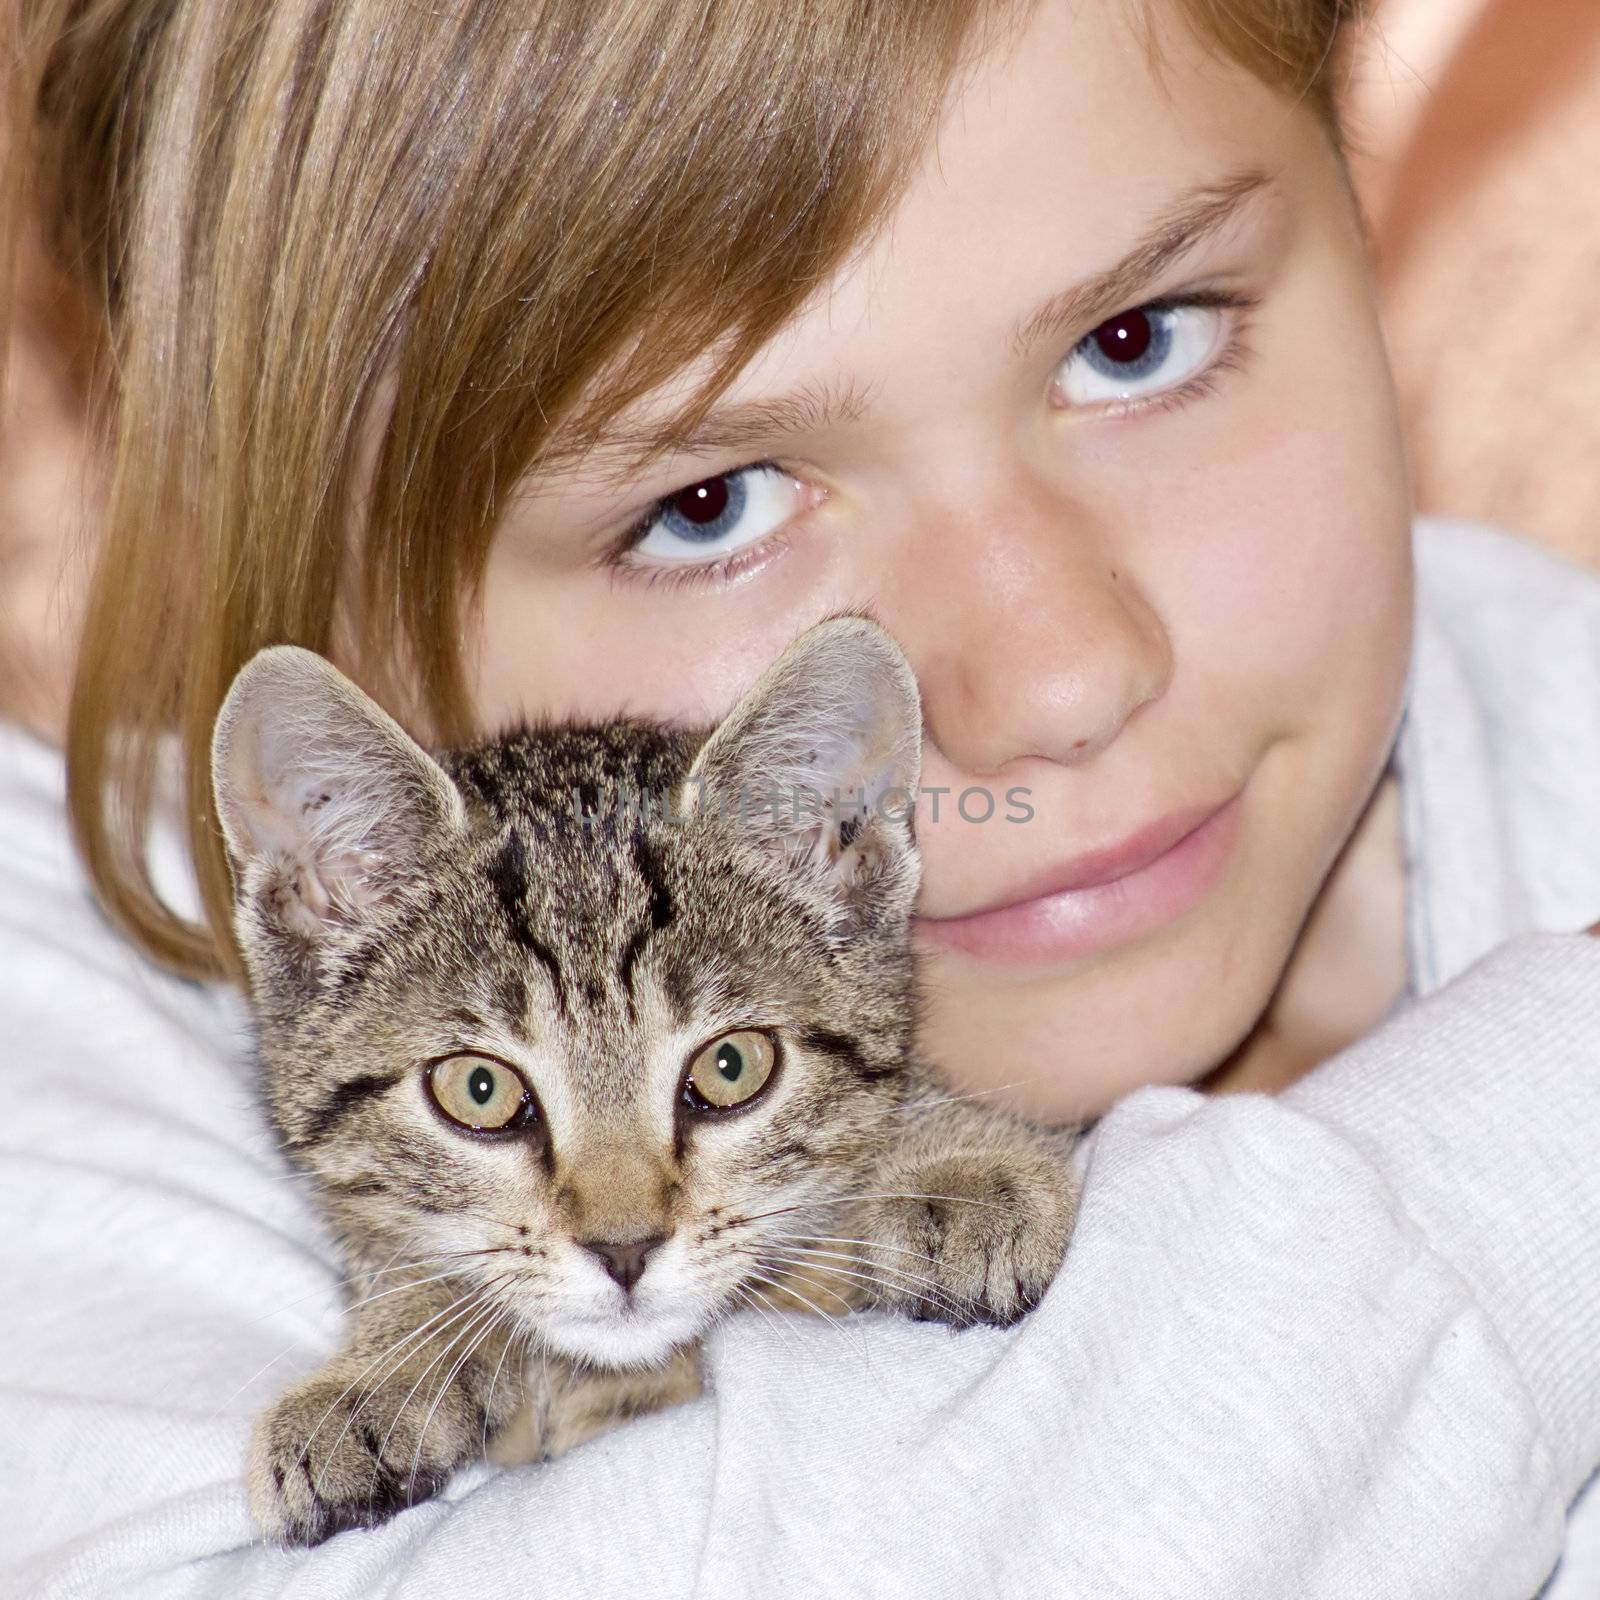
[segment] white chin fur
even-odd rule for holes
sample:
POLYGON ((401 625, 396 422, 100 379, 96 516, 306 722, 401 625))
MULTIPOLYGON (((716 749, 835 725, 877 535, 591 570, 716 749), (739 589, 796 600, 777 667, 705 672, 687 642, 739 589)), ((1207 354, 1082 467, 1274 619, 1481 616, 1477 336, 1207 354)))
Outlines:
POLYGON ((636 1368, 662 1364, 675 1349, 694 1338, 704 1327, 704 1317, 683 1312, 633 1314, 590 1318, 557 1317, 544 1322, 541 1330, 544 1340, 561 1354, 605 1368, 636 1368))

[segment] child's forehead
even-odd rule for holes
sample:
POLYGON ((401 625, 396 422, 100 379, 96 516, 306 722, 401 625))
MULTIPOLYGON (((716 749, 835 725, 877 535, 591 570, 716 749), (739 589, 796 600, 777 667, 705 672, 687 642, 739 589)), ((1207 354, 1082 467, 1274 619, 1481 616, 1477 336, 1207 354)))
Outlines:
POLYGON ((1196 173, 1204 164, 1260 141, 1272 142, 1295 112, 1315 118, 1308 102, 1296 107, 1188 22, 1189 6, 1181 0, 1119 0, 1093 5, 1049 0, 1029 9, 1020 28, 994 38, 987 49, 952 80, 935 135, 913 175, 907 197, 914 204, 918 189, 1002 186, 1008 192, 1034 182, 1068 203, 1084 203, 1113 184, 1113 196, 1144 197, 1171 171, 1196 173))
POLYGON ((1175 31, 1156 62, 1123 7, 1045 3, 962 75, 931 142, 877 232, 752 359, 705 417, 684 430, 676 420, 717 364, 709 353, 616 422, 601 448, 586 453, 585 476, 637 471, 641 452, 670 433, 684 457, 709 459, 783 436, 834 435, 871 417, 882 373, 912 373, 914 351, 980 341, 1018 358, 1124 309, 1188 251, 1284 204, 1299 169, 1327 156, 1326 137, 1311 111, 1293 106, 1184 29, 1175 31))

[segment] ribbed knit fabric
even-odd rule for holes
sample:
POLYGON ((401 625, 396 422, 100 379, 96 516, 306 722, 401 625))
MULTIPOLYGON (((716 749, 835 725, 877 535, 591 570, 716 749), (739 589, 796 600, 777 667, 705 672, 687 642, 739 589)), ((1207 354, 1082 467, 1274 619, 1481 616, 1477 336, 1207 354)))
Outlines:
POLYGON ((1484 529, 1419 528, 1421 628, 1397 767, 1402 785, 1414 1002, 1283 1097, 1212 1100, 1182 1088, 1140 1090, 1103 1118, 1087 1150, 1084 1213, 1062 1274, 1041 1307, 1014 1330, 954 1333, 891 1319, 736 1318, 713 1339, 705 1400, 628 1426, 545 1468, 464 1471, 438 1500, 307 1553, 270 1549, 255 1537, 239 1478, 250 1418, 278 1389, 331 1352, 340 1322, 333 1257, 261 1127, 237 1002, 154 971, 95 912, 65 838, 59 759, 17 733, 0 733, 0 1596, 25 1597, 627 1597, 1073 1597, 1077 1600, 1530 1600, 1566 1550, 1552 1597, 1600 1596, 1600 1506, 1575 1497, 1600 1458, 1600 942, 1573 931, 1600 919, 1600 583, 1484 529))
POLYGON ((1594 1145, 1590 1098, 1600 1090, 1600 972, 1594 950, 1573 949, 1571 935, 1523 935, 1496 952, 1456 983, 1412 1008, 1386 1029, 1385 1048, 1345 1063, 1342 1071, 1317 1074, 1288 1092, 1282 1101, 1342 1131, 1388 1185, 1434 1250, 1456 1268, 1504 1341, 1537 1410, 1545 1440, 1556 1454, 1563 1493, 1571 1497, 1595 1468, 1600 1418, 1600 1280, 1574 1274, 1574 1264, 1600 1258, 1600 1160, 1594 1145), (1509 1042, 1507 1056, 1480 1073, 1462 1068, 1478 1058, 1482 1039, 1497 1036, 1509 1042), (1587 1019, 1592 1031, 1586 1038, 1552 1026, 1553 1019, 1587 1019), (1515 1101, 1501 1091, 1506 1076, 1517 1079, 1515 1101), (1570 1108, 1565 1119, 1543 1114, 1546 1108, 1570 1108))

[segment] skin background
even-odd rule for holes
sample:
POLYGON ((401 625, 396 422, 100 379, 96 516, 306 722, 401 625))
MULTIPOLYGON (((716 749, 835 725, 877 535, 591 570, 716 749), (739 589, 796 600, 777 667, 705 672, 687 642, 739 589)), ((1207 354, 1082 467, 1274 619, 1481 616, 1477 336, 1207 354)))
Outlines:
POLYGON ((1425 510, 1461 514, 1525 531, 1580 561, 1600 564, 1600 369, 1591 356, 1600 295, 1594 264, 1600 245, 1600 11, 1586 0, 1386 0, 1353 73, 1349 97, 1352 132, 1365 153, 1356 168, 1372 219, 1385 329, 1394 359, 1418 503, 1425 510))
MULTIPOLYGON (((830 455, 826 513, 845 538, 852 499, 875 510, 878 527, 932 507, 945 524, 933 553, 904 534, 879 544, 877 568, 812 568, 813 587, 727 627, 727 614, 676 612, 657 624, 669 638, 717 639, 725 655, 700 649, 697 659, 706 670, 674 678, 645 657, 637 681, 597 685, 589 673, 583 688, 633 708, 714 714, 805 619, 803 600, 821 610, 838 603, 868 603, 905 637, 929 698, 936 752, 949 778, 978 774, 997 789, 1019 776, 1055 804, 1058 827, 1049 846, 1031 857, 1003 837, 980 852, 957 832, 928 835, 930 892, 946 910, 966 908, 1046 861, 1127 833, 1126 796, 1143 807, 1134 822, 1219 790, 1258 757, 1262 775, 1252 800, 1274 786, 1285 805, 1259 799, 1260 811, 1283 820, 1250 833, 1251 855, 1230 907, 1210 922, 1196 917, 1181 937, 1158 942, 1092 971, 1015 976, 950 972, 938 983, 933 1047, 952 1070, 977 1087, 1048 1082, 1046 1099, 1024 1102, 1056 1113, 1094 1108, 1122 1088, 1150 1078, 1183 1079, 1225 1053, 1272 990, 1284 954, 1309 907, 1311 915, 1271 1012, 1234 1056, 1220 1082, 1235 1087, 1271 1086, 1376 1021, 1395 985, 1399 919, 1392 797, 1382 788, 1363 814, 1394 686, 1401 595, 1392 565, 1397 465, 1389 449, 1380 354, 1372 338, 1357 238, 1326 163, 1319 167, 1313 139, 1250 81, 1192 53, 1175 50, 1164 89, 1150 84, 1124 36, 1113 34, 1102 16, 1097 39, 1083 35, 1097 19, 1077 19, 1078 35, 1054 42, 1061 60, 1100 62, 1105 71, 1059 74, 1030 102, 1011 73, 1004 102, 976 87, 961 123, 968 152, 979 154, 1005 136, 1001 109, 1013 124, 1025 106, 1038 118, 1062 118, 1051 152, 1074 146, 1065 167, 1095 180, 1096 193, 1062 193, 1056 210, 1039 208, 1038 254, 1016 253, 1016 294, 1062 286, 1093 266, 1080 243, 1085 234, 1113 235, 1114 221, 1157 190, 1156 172, 1171 180, 1202 149, 1218 161, 1246 159, 1266 151, 1285 157, 1304 186, 1294 226, 1277 221, 1285 254, 1319 269, 1303 282, 1302 313, 1281 316, 1276 326, 1281 394, 1320 393, 1319 429, 1337 400, 1321 379, 1324 352, 1343 364, 1351 454, 1339 463, 1317 463, 1292 486, 1296 507, 1322 498, 1361 527, 1381 528, 1386 535, 1337 576, 1369 583, 1368 598, 1388 619, 1379 630, 1393 652, 1360 684, 1343 683, 1344 698, 1317 699, 1316 681, 1345 642, 1336 632, 1296 629, 1288 656, 1258 635, 1257 653, 1185 668, 1200 658, 1185 640, 1242 632, 1229 624, 1258 615, 1297 615, 1284 584, 1299 580, 1313 596, 1329 572, 1292 563, 1273 569, 1274 594, 1252 593, 1200 535, 1237 530, 1236 509, 1253 507, 1255 533, 1264 540, 1283 523, 1271 513, 1275 495, 1291 495, 1292 436, 1278 454, 1279 474, 1256 478, 1258 457, 1228 458, 1225 443, 1250 420, 1233 412, 1230 427, 1209 434, 1194 422, 1203 407, 1223 400, 1224 391, 1200 403, 1186 420, 1180 412, 1160 419, 1168 441, 1183 447, 1166 457, 1148 500, 1126 500, 1101 492, 1127 462, 1118 453, 1139 424, 1096 442, 1079 428, 1071 476, 1042 470, 1037 436, 988 453, 989 468, 938 441, 959 437, 957 417, 976 402, 996 434, 1016 422, 1013 390, 999 400, 997 371, 962 373, 944 387, 918 379, 921 393, 944 406, 945 417, 905 418, 898 438, 931 442, 920 462, 911 446, 884 451, 885 438, 861 435, 830 455), (1098 638, 1121 667, 1095 678, 1041 628, 1024 625, 1044 608, 1024 604, 1052 585, 1064 599, 1048 610, 1062 633, 1098 638), (1266 656, 1291 662, 1269 701, 1277 706, 1293 703, 1299 722, 1279 728, 1265 706, 1236 692, 1266 656), (1159 681, 1166 654, 1179 664, 1162 690, 1121 721, 1104 707, 1129 699, 1128 683, 1159 681), (1208 609, 1187 625, 1164 601, 1153 574, 1159 565, 1176 589, 1205 596, 1208 609), (1320 311, 1359 337, 1328 353, 1306 331, 1320 311), (972 597, 971 551, 980 545, 990 552, 975 582, 980 605, 963 604, 960 616, 940 616, 941 596, 972 597), (1178 725, 1230 729, 1231 745, 1185 745, 1178 725), (1063 1041, 1114 1039, 1117 1049, 1063 1062, 1063 1041), (1160 527, 1173 546, 1119 544, 1132 529, 1160 527), (1063 519, 1082 533, 1070 561, 1051 532, 1063 519), (1296 790, 1315 788, 1327 803, 1315 817, 1297 809, 1296 790), (1095 746, 1095 762, 1060 759, 1082 737, 1095 746), (670 683, 671 703, 645 704, 644 691, 670 683), (1266 881, 1275 887, 1266 912, 1248 889, 1266 881), (1228 1008, 1206 1003, 1224 988, 1247 999, 1228 1008), (1130 115, 1140 138, 1160 135, 1161 149, 1129 142, 1130 115), (1358 812, 1365 821, 1341 856, 1337 848, 1358 812), (1138 744, 1127 732, 1142 716, 1151 744, 1138 744), (1311 899, 1335 855, 1340 863, 1313 907, 1311 899), (1114 590, 1104 574, 1126 570, 1134 579, 1114 590), (1042 687, 1032 698, 1008 692, 1018 681, 1042 687), (1353 732, 1344 747, 1329 729, 1340 722, 1353 732), (864 463, 889 461, 875 485, 864 463), (884 601, 887 594, 904 600, 904 620, 884 601), (1074 82, 1099 97, 1072 99, 1074 82), (1090 126, 1099 142, 1084 146, 1080 130, 1090 126), (1009 472, 989 472, 1010 450, 1009 472), (1004 648, 973 649, 975 635, 1004 648), (1201 787, 1181 792, 1175 773, 1201 787), (1085 781, 1098 761, 1102 786, 1085 781), (1113 757, 1127 764, 1111 776, 1113 757), (1171 720, 1155 730, 1156 712, 1171 720)), ((50 287, 36 260, 25 278, 16 363, 7 385, 7 427, 0 453, 0 683, 5 711, 51 736, 59 731, 70 659, 75 602, 89 543, 94 501, 76 410, 71 309, 50 287)), ((1464 491, 1442 499, 1431 486, 1448 478, 1433 440, 1452 440, 1458 453, 1484 463, 1530 459, 1524 434, 1541 427, 1538 405, 1518 410, 1518 438, 1509 437, 1502 411, 1494 429, 1470 434, 1448 408, 1450 399, 1482 391, 1484 374, 1526 376, 1509 344, 1507 359, 1490 368, 1472 341, 1445 338, 1451 324, 1438 294, 1463 237, 1493 237, 1494 216, 1465 204, 1435 203, 1403 252, 1397 238, 1418 211, 1408 152, 1453 93, 1471 98, 1448 69, 1474 28, 1436 31, 1435 56, 1422 63, 1440 87, 1425 116, 1389 118, 1387 137, 1377 112, 1358 169, 1375 221, 1389 336, 1398 350, 1399 384, 1424 507, 1490 515, 1572 547, 1569 531, 1547 517, 1517 514, 1535 501, 1506 494, 1476 502, 1464 491), (1451 343, 1472 354, 1472 379, 1438 377, 1438 351, 1451 343), (1412 313, 1431 303, 1440 308, 1420 329, 1412 313), (1430 237, 1440 241, 1431 255, 1414 241, 1430 237)), ((963 258, 950 248, 951 236, 974 221, 961 195, 997 198, 979 160, 963 173, 959 143, 945 150, 941 187, 924 183, 895 231, 905 256, 914 258, 918 232, 967 277, 921 284, 936 320, 965 316, 993 292, 996 228, 970 227, 971 252, 963 258)), ((531 661, 519 655, 515 636, 528 637, 528 611, 518 600, 517 568, 531 557, 512 529, 503 545, 501 583, 491 576, 491 593, 504 598, 499 617, 491 605, 484 641, 483 701, 490 711, 528 705, 531 684, 544 704, 575 695, 576 685, 563 686, 549 655, 531 661)), ((1419 75, 1396 52, 1407 42, 1397 19, 1397 46, 1366 53, 1351 83, 1358 116, 1419 75)), ((873 303, 866 283, 856 304, 836 295, 827 316, 812 326, 811 358, 827 361, 827 336, 854 358, 862 351, 862 319, 873 303)), ((1519 258, 1531 277, 1572 255, 1561 234, 1528 232, 1519 258)), ((1540 487, 1581 482, 1575 452, 1554 454, 1537 476, 1540 487)), ((1499 143, 1492 165, 1502 196, 1516 188, 1518 141, 1499 143)), ((1026 128, 1003 167, 1040 185, 1059 181, 1058 170, 1028 173, 1026 128)), ((1528 95, 1526 124, 1536 129, 1557 115, 1550 96, 1528 95)), ((1562 106, 1594 107, 1600 93, 1569 83, 1562 106)), ((914 347, 919 330, 909 321, 896 330, 892 318, 884 352, 889 368, 896 334, 914 347)), ((1326 525, 1324 550, 1350 552, 1337 517, 1326 525)), ((1539 333, 1559 343, 1563 318, 1545 316, 1539 333)), ((1288 413, 1257 391, 1276 425, 1288 413)), ((894 263, 887 258, 878 265, 878 290, 894 263)), ((1466 193, 1471 172, 1450 180, 1466 193)), ((1059 349, 1033 375, 1042 378, 1059 349)), ((1413 19, 1425 0, 1409 0, 1413 19)), ((791 346, 784 360, 809 353, 791 346)), ((1514 327, 1515 305, 1501 319, 1514 327)), ((1548 401, 1549 384, 1533 386, 1548 401)))

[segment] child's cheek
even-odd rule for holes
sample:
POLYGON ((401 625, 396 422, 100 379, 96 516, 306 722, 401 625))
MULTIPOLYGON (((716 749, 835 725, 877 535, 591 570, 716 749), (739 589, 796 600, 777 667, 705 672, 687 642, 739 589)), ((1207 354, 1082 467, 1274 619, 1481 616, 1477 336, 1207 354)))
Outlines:
POLYGON ((1146 524, 1160 530, 1161 555, 1154 565, 1179 664, 1201 669, 1213 689, 1254 707, 1264 735, 1297 735, 1333 716, 1346 739, 1387 737, 1409 659, 1412 606, 1409 496, 1387 367, 1365 308, 1357 302, 1327 308, 1342 336, 1292 353, 1275 383, 1264 386, 1206 471, 1195 473, 1180 515, 1146 524))

